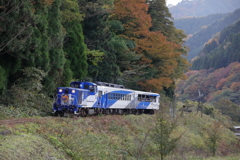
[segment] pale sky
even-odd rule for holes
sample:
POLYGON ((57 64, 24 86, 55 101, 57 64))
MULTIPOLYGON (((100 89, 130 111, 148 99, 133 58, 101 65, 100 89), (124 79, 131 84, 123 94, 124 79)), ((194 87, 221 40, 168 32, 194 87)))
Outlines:
POLYGON ((170 4, 175 5, 179 2, 183 0, 166 0, 166 4, 169 5, 170 4))

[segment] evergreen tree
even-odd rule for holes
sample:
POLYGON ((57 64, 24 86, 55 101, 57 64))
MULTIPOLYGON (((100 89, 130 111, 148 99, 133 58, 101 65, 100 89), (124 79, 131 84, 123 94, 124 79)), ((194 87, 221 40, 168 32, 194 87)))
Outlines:
POLYGON ((48 19, 48 30, 49 42, 48 40, 49 46, 49 55, 50 63, 49 68, 48 75, 44 80, 45 91, 46 89, 50 95, 51 94, 52 94, 55 89, 61 82, 61 81, 65 59, 64 60, 63 42, 64 36, 63 29, 61 21, 61 16, 60 9, 62 0, 55 0, 49 9, 48 16, 47 21, 48 19))
POLYGON ((13 84, 16 79, 19 75, 20 70, 23 64, 23 60, 28 59, 29 51, 26 52, 26 49, 29 50, 28 48, 32 48, 35 46, 31 46, 31 38, 33 31, 32 24, 36 23, 34 15, 32 11, 32 4, 28 1, 22 1, 14 0, 10 1, 6 0, 0 0, 0 39, 0 62, 1 66, 4 71, 3 79, 5 79, 5 83, 1 84, 6 88, 12 84, 13 84))
POLYGON ((84 34, 85 38, 85 42, 90 50, 97 50, 104 53, 103 61, 99 63, 97 64, 99 65, 89 64, 88 75, 88 76, 93 78, 93 81, 100 81, 113 82, 115 83, 117 79, 120 75, 120 68, 117 64, 117 61, 116 50, 114 47, 114 39, 116 35, 110 30, 109 18, 110 14, 107 10, 100 6, 107 5, 109 5, 105 2, 101 1, 94 2, 96 1, 88 1, 88 6, 92 6, 91 10, 87 10, 86 13, 86 18, 84 19, 83 26, 84 34))
POLYGON ((152 1, 150 0, 146 2, 149 4, 149 10, 148 12, 151 16, 152 20, 152 24, 153 24, 151 28, 150 27, 150 31, 161 31, 161 34, 162 32, 164 36, 168 37, 168 39, 171 39, 175 30, 174 24, 172 20, 174 20, 173 19, 170 12, 169 11, 167 6, 166 5, 166 0, 154 0, 152 1))
POLYGON ((67 85, 73 78, 81 80, 82 79, 87 75, 87 68, 88 66, 87 61, 86 46, 84 42, 83 30, 82 27, 81 22, 83 19, 83 15, 79 13, 79 6, 77 2, 77 0, 63 0, 63 3, 61 8, 62 18, 63 16, 62 22, 65 29, 67 33, 64 39, 64 46, 63 48, 66 53, 66 59, 68 59, 67 63, 64 67, 64 84, 67 85), (66 76, 70 76, 71 77, 66 77, 66 76))

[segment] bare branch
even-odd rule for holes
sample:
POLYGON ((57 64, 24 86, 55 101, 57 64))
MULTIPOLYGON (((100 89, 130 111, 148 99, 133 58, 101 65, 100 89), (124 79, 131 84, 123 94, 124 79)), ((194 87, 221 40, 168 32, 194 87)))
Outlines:
MULTIPOLYGON (((5 45, 1 46, 0 53, 10 43, 20 35, 25 29, 28 28, 30 25, 29 23, 28 25, 23 27, 12 39, 9 40, 5 45)), ((0 54, 1 54, 1 53, 0 54)))

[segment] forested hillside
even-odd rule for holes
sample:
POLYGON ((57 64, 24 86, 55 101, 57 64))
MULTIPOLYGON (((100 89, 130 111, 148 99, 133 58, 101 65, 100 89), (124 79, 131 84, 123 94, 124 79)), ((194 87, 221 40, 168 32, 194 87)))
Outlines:
POLYGON ((217 14, 212 14, 207 16, 197 17, 188 17, 184 18, 174 19, 174 25, 176 28, 184 30, 185 34, 189 35, 190 36, 194 34, 196 32, 216 21, 221 19, 230 14, 231 13, 219 13, 217 14))
MULTIPOLYGON (((240 91, 240 64, 239 62, 235 62, 233 63, 232 63, 226 67, 220 68, 215 70, 214 68, 199 70, 195 70, 185 73, 188 77, 188 79, 184 81, 180 81, 178 85, 177 86, 176 91, 179 96, 180 99, 183 100, 190 99, 194 99, 199 96, 198 88, 204 96, 203 99, 203 102, 216 102, 220 100, 221 99, 226 99, 230 100, 236 104, 240 105, 240 99, 239 101, 240 91)), ((237 114, 239 114, 239 111, 237 111, 237 114)))
POLYGON ((234 10, 235 10, 240 7, 240 0, 183 0, 180 2, 175 6, 170 7, 170 11, 175 20, 176 19, 186 17, 196 17, 207 16, 212 14, 221 13, 226 13, 231 12, 234 10))
POLYGON ((191 68, 194 70, 205 69, 213 68, 217 69, 219 68, 228 66, 230 63, 235 62, 240 62, 240 50, 239 46, 240 42, 240 20, 237 21, 237 22, 229 26, 224 29, 218 34, 208 41, 202 51, 200 52, 199 57, 194 60, 191 68))
POLYGON ((173 24, 171 15, 168 10, 165 0, 151 1, 133 0, 129 1, 121 0, 116 1, 68 0, 35 0, 31 1, 3 0, 0 3, 0 36, 0 89, 1 95, 17 86, 22 88, 23 77, 27 84, 27 79, 37 77, 42 83, 42 88, 35 86, 37 91, 49 95, 54 94, 55 88, 59 86, 67 86, 71 80, 78 79, 78 80, 85 79, 92 81, 103 81, 124 84, 126 87, 144 90, 150 90, 158 92, 163 91, 173 90, 174 86, 174 80, 183 76, 189 65, 186 59, 181 56, 186 53, 186 47, 183 46, 185 35, 182 31, 175 28, 173 24), (40 76, 37 74, 44 72, 40 76))
POLYGON ((238 9, 233 12, 234 13, 228 14, 223 18, 215 21, 207 25, 202 26, 200 30, 194 34, 193 35, 189 35, 189 37, 185 44, 187 46, 191 49, 190 50, 188 53, 188 57, 186 57, 190 60, 196 57, 200 52, 203 48, 206 42, 207 42, 215 35, 219 32, 226 27, 230 25, 236 21, 240 19, 240 9, 238 9))
MULTIPOLYGON (((203 17, 189 17, 177 19, 175 21, 175 26, 184 30, 184 32, 188 34, 188 37, 185 44, 190 48, 187 58, 192 62, 191 71, 186 73, 187 79, 185 80, 179 80, 177 83, 177 87, 175 91, 179 100, 186 102, 190 100, 197 101, 200 107, 202 102, 204 106, 210 104, 215 106, 214 108, 219 110, 224 114, 229 116, 238 121, 239 121, 239 107, 240 103, 239 99, 240 93, 240 72, 239 68, 240 54, 239 49, 240 39, 240 8, 230 13, 221 14, 222 12, 203 17)), ((214 8, 224 1, 219 1, 219 4, 210 6, 214 8)), ((201 7, 200 3, 196 10, 200 9, 201 7)), ((195 3, 194 1, 188 3, 195 3)), ((204 0, 202 3, 206 3, 204 0)))

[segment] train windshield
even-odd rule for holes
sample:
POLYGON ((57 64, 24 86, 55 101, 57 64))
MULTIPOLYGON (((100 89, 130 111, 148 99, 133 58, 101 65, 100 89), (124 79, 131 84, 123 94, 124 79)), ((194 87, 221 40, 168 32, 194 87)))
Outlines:
POLYGON ((92 92, 97 92, 97 86, 95 85, 84 85, 84 89, 89 89, 91 93, 92 92))
POLYGON ((76 88, 80 88, 78 83, 72 83, 71 82, 70 87, 76 88))

